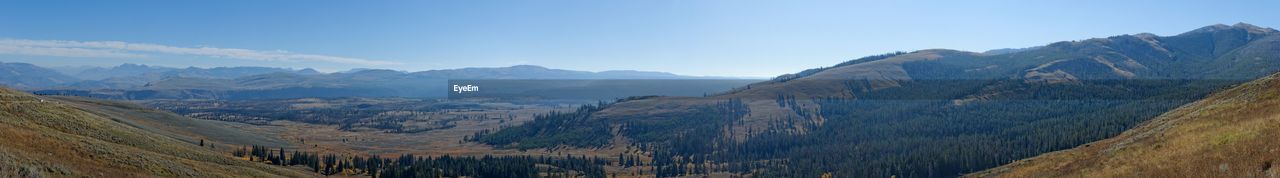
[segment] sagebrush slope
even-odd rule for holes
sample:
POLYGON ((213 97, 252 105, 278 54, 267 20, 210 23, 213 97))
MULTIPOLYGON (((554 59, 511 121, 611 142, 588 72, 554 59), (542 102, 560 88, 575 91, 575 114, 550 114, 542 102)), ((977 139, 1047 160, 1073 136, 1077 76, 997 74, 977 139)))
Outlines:
POLYGON ((81 177, 85 176, 118 177, 292 177, 310 177, 309 173, 235 159, 226 154, 124 124, 115 119, 92 113, 61 102, 0 87, 0 141, 0 173, 1 177, 81 177))

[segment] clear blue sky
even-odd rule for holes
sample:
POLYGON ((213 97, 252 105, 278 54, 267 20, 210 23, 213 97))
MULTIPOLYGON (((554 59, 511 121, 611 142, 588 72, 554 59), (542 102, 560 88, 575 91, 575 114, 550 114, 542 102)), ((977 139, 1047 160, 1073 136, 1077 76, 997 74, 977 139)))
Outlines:
POLYGON ((858 57, 888 52, 938 48, 980 51, 998 48, 1035 46, 1060 41, 1149 32, 1161 35, 1172 35, 1211 24, 1245 22, 1266 27, 1280 27, 1280 1, 1132 1, 1128 2, 1063 0, 1059 1, 812 1, 685 0, 479 1, 468 0, 432 1, 49 1, 3 1, 0 7, 0 61, 34 63, 40 65, 111 65, 137 63, 167 66, 237 66, 310 67, 329 72, 354 68, 383 68, 412 71, 467 67, 490 67, 529 64, 557 68, 594 71, 620 69, 662 71, 690 75, 741 76, 771 76, 830 65, 858 57))

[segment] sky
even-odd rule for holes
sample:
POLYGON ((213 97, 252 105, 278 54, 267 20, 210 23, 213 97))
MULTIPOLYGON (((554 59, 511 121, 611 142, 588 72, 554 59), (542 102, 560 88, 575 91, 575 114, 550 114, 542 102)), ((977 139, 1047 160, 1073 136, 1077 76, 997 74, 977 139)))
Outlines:
POLYGON ((411 71, 473 67, 499 67, 517 65, 537 65, 552 68, 589 71, 620 70, 662 71, 685 75, 714 76, 768 77, 831 65, 859 57, 891 52, 941 48, 981 52, 989 49, 1031 47, 1055 42, 1147 32, 1168 36, 1210 25, 1243 22, 1265 27, 1280 27, 1280 1, 1118 1, 1110 0, 982 1, 822 1, 800 0, 776 1, 733 0, 565 0, 501 1, 469 0, 427 1, 269 1, 254 0, 188 1, 46 1, 0 1, 0 61, 31 63, 44 66, 112 66, 128 63, 176 67, 258 66, 314 69, 331 72, 359 68, 378 68, 411 71))

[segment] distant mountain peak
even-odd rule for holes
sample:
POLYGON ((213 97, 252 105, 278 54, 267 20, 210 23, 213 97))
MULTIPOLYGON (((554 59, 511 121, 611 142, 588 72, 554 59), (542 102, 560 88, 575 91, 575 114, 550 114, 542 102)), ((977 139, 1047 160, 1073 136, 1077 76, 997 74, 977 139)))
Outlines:
POLYGON ((366 70, 373 70, 369 68, 351 68, 353 69, 348 69, 350 70, 335 72, 338 73, 355 73, 366 70))
POLYGON ((5 86, 22 89, 28 89, 50 87, 77 81, 78 79, 60 73, 53 70, 26 63, 8 63, 0 62, 0 86, 5 86))
POLYGON ((1212 25, 1203 27, 1184 33, 1185 34, 1193 34, 1208 33, 1212 33, 1231 29, 1232 27, 1227 25, 1221 24, 1214 24, 1216 25, 1212 25))
POLYGON ((1133 36, 1141 38, 1146 38, 1146 39, 1159 37, 1160 36, 1151 33, 1147 33, 1146 32, 1142 33, 1134 34, 1133 36))
POLYGON ((1250 32, 1269 33, 1274 33, 1278 31, 1272 28, 1256 26, 1251 24, 1241 22, 1233 25, 1231 26, 1234 28, 1244 29, 1250 31, 1250 32))
POLYGON ((545 70, 546 69, 550 69, 545 67, 536 65, 514 65, 506 68, 517 69, 541 69, 545 70))
POLYGON ((134 67, 138 67, 145 68, 150 66, 143 64, 126 63, 124 63, 115 67, 125 68, 127 67, 131 68, 134 67))
POLYGON ((1014 53, 1025 51, 1035 50, 1043 47, 1045 46, 1032 46, 1034 47, 1016 48, 1006 48, 988 50, 981 53, 983 54, 988 55, 996 55, 1014 53))
POLYGON ((388 69, 363 69, 365 70, 361 70, 353 72, 354 73, 404 73, 406 72, 388 69))
POLYGON ((958 50, 950 49, 937 48, 933 49, 927 49, 915 51, 909 53, 970 53, 972 52, 958 50))
POLYGON ((668 72, 648 71, 630 70, 629 70, 605 70, 607 71, 596 72, 599 73, 618 72, 634 72, 651 73, 670 73, 668 72))
POLYGON ((1266 29, 1263 27, 1261 27, 1246 23, 1240 22, 1235 24, 1234 24, 1230 27, 1237 28, 1256 29, 1266 29))
POLYGON ((310 74, 316 74, 321 73, 316 70, 311 68, 305 68, 303 69, 298 71, 299 73, 310 74))
POLYGON ((1222 31, 1233 30, 1242 30, 1247 31, 1251 33, 1276 33, 1277 30, 1270 28, 1265 27, 1261 27, 1246 23, 1241 22, 1233 25, 1218 24, 1202 27, 1182 34, 1213 33, 1222 31))

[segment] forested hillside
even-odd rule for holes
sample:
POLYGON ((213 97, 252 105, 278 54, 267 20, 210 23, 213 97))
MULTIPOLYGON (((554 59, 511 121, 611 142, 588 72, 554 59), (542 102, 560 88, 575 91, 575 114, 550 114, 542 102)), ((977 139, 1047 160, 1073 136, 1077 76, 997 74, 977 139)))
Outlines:
POLYGON ((775 80, 749 85, 728 93, 702 98, 657 97, 623 101, 567 115, 558 112, 531 122, 560 124, 529 124, 484 134, 477 140, 498 146, 526 149, 566 145, 580 147, 599 147, 615 143, 560 138, 593 138, 600 132, 624 139, 652 157, 659 176, 697 175, 712 172, 731 172, 739 175, 817 177, 827 174, 843 177, 952 177, 1001 165, 1012 161, 1111 137, 1172 109, 1222 89, 1280 71, 1280 32, 1247 24, 1209 26, 1173 36, 1139 34, 1054 43, 1015 52, 988 54, 948 50, 929 50, 881 55, 781 77, 775 80))
POLYGON ((1274 165, 1280 156, 1275 150, 1279 146, 1274 140, 1280 132, 1280 102, 1280 74, 1276 74, 1217 93, 1202 100, 1191 103, 1166 113, 1116 137, 1086 144, 1072 149, 1050 153, 1018 161, 999 167, 969 175, 973 177, 1193 177, 1266 177, 1280 173, 1274 165))

